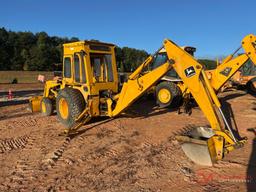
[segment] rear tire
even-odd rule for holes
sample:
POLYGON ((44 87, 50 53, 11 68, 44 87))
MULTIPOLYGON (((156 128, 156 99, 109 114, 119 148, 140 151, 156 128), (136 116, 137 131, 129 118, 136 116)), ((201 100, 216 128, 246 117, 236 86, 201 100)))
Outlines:
POLYGON ((162 108, 169 107, 173 108, 178 107, 181 103, 181 91, 180 89, 175 83, 171 82, 164 81, 160 83, 156 86, 156 100, 158 105, 162 108))
POLYGON ((71 88, 65 88, 59 92, 56 99, 56 106, 57 116, 59 120, 66 128, 70 128, 75 125, 76 122, 75 121, 78 117, 83 111, 85 107, 85 101, 82 94, 78 90, 71 88))
POLYGON ((41 107, 41 113, 45 116, 49 116, 53 114, 53 107, 52 100, 46 97, 42 97, 44 98, 41 100, 40 109, 41 107))

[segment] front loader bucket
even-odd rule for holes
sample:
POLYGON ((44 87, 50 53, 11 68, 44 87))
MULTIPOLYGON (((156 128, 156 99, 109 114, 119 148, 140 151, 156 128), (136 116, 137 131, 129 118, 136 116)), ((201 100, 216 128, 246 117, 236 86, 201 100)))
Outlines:
POLYGON ((181 146, 186 156, 191 159, 194 163, 201 165, 208 166, 212 166, 213 164, 217 159, 217 157, 215 147, 214 133, 212 129, 208 128, 201 127, 197 127, 186 133, 186 135, 182 136, 176 136, 176 138, 181 144, 181 146))
POLYGON ((40 108, 42 98, 44 97, 40 96, 37 96, 35 97, 34 97, 30 99, 29 100, 29 110, 32 112, 40 112, 41 110, 41 106, 40 108))

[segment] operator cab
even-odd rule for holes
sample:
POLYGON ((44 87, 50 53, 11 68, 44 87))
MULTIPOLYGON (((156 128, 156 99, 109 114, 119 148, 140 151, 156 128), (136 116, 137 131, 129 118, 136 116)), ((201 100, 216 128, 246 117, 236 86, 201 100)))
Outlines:
MULTIPOLYGON (((165 48, 163 48, 155 55, 154 60, 151 66, 151 70, 152 70, 165 63, 166 63, 168 58, 167 55, 165 48)), ((194 47, 189 46, 185 46, 180 48, 184 49, 187 53, 188 53, 193 56, 194 56, 195 51, 196 53, 196 48, 194 47)), ((178 75, 175 70, 171 69, 166 75, 165 77, 170 77, 176 79, 180 79, 178 75)))
POLYGON ((100 92, 107 90, 114 92, 118 92, 118 81, 116 65, 115 54, 115 45, 107 43, 96 41, 78 41, 80 42, 68 43, 63 45, 64 49, 63 64, 63 82, 68 86, 77 87, 78 89, 83 88, 90 95, 99 95, 100 92))

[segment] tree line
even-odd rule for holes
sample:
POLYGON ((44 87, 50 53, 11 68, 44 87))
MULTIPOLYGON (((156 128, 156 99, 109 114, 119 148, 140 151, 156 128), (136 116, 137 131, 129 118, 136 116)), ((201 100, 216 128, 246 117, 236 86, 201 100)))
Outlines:
MULTIPOLYGON (((79 41, 79 39, 75 37, 69 38, 64 37, 50 36, 45 32, 34 33, 30 32, 20 32, 8 31, 4 28, 0 28, 0 70, 13 70, 36 71, 46 71, 61 70, 61 66, 58 64, 62 63, 63 49, 62 45, 65 43, 79 41)), ((130 72, 135 70, 149 55, 146 51, 127 47, 116 47, 116 58, 118 70, 121 72, 130 72)), ((207 69, 211 69, 216 67, 216 62, 211 60, 200 60, 201 63, 205 65, 207 69)))
POLYGON ((217 66, 217 61, 213 60, 205 59, 198 59, 198 61, 199 63, 204 65, 207 70, 211 70, 216 68, 217 66))
MULTIPOLYGON (((62 63, 63 50, 62 45, 64 43, 79 41, 79 39, 75 37, 69 38, 63 38, 55 36, 50 36, 45 32, 34 33, 30 32, 20 32, 8 31, 4 28, 0 28, 0 70, 14 70, 45 71, 60 70, 59 63, 62 63)), ((135 49, 127 47, 119 48, 121 47, 116 47, 116 58, 117 64, 119 71, 125 72, 129 72, 134 69, 139 65, 147 58, 148 54, 146 51, 142 50, 135 49)))

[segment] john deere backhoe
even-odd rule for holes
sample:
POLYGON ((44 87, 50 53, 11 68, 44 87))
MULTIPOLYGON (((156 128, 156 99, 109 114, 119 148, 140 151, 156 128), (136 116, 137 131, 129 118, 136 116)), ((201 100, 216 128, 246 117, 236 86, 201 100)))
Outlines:
MULTIPOLYGON (((240 77, 238 80, 238 70, 247 64, 249 58, 256 67, 256 60, 255 56, 250 52, 256 52, 256 46, 253 50, 249 50, 248 46, 248 42, 255 37, 253 35, 249 35, 244 37, 241 43, 242 45, 232 54, 226 57, 221 64, 217 65, 216 69, 212 70, 207 70, 205 71, 212 87, 217 93, 221 89, 226 82, 231 79, 232 76, 236 76, 234 79, 241 84, 243 83, 240 77), (243 47, 244 53, 240 54, 235 58, 236 53, 243 47)), ((178 102, 182 97, 189 98, 187 96, 189 93, 181 79, 177 76, 176 78, 162 78, 156 85, 155 92, 157 103, 160 107, 177 106, 178 102)), ((248 76, 245 80, 249 90, 256 92, 256 80, 255 76, 248 76)), ((156 58, 162 58, 161 62, 165 62, 162 60, 166 59, 166 51, 161 50, 157 53, 156 58)), ((192 55, 196 49, 192 47, 184 47, 190 49, 186 51, 192 55)), ((172 70, 171 73, 175 75, 175 71, 172 70)))
MULTIPOLYGON (((77 130, 80 126, 89 121, 92 117, 103 116, 116 117, 141 96, 157 82, 172 68, 176 71, 184 83, 185 88, 191 93, 209 122, 211 127, 208 128, 202 127, 195 128, 185 135, 178 136, 177 139, 182 143, 182 147, 187 156, 197 163, 203 165, 212 165, 214 162, 223 158, 225 154, 236 148, 243 146, 245 139, 239 140, 235 137, 221 109, 221 105, 209 80, 201 64, 196 61, 193 57, 170 40, 165 39, 162 46, 166 49, 168 60, 162 65, 147 73, 142 73, 143 69, 152 63, 154 59, 154 55, 148 57, 143 64, 136 69, 129 77, 128 81, 124 83, 120 93, 118 93, 117 71, 114 50, 115 46, 111 44, 89 41, 82 41, 74 43, 64 44, 63 72, 63 76, 62 80, 56 81, 47 81, 45 85, 44 96, 30 99, 31 107, 33 111, 41 110, 44 115, 51 115, 56 105, 57 116, 61 123, 67 127, 65 131, 66 134, 71 134, 77 130), (222 127, 221 119, 225 123, 222 127)), ((246 38, 246 50, 255 56, 254 45, 256 41, 255 36, 251 35, 254 38, 246 38)))

